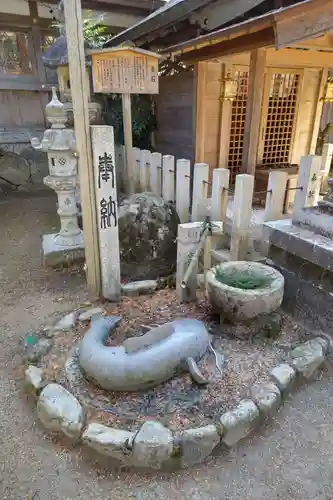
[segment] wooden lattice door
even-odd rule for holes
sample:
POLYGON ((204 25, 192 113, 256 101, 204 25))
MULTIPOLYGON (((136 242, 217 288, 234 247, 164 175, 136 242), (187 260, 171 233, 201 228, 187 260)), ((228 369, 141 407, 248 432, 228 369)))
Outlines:
POLYGON ((232 103, 231 119, 230 136, 228 158, 228 167, 230 170, 230 181, 234 183, 236 175, 240 172, 242 164, 243 147, 244 131, 246 111, 248 88, 248 69, 245 67, 234 67, 233 72, 233 77, 237 82, 237 94, 232 103))
POLYGON ((265 76, 265 82, 262 111, 261 128, 261 138, 259 144, 257 161, 259 165, 270 167, 284 167, 290 165, 297 116, 300 84, 302 76, 301 72, 283 69, 268 69, 265 76))

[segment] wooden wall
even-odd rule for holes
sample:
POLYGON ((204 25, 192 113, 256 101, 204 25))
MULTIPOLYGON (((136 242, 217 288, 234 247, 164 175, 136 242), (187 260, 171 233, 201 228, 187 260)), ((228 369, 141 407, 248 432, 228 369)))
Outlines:
POLYGON ((0 91, 0 127, 5 128, 43 126, 45 122, 44 117, 45 109, 41 97, 40 92, 20 91, 0 91))
POLYGON ((210 168, 210 176, 212 170, 218 166, 221 118, 221 102, 220 97, 221 91, 222 63, 213 61, 211 62, 200 62, 197 68, 196 121, 197 125, 196 134, 196 162, 201 162, 208 163, 210 168))
POLYGON ((189 159, 193 162, 194 154, 194 119, 195 93, 194 84, 195 80, 193 72, 187 72, 176 75, 166 76, 160 77, 159 84, 159 94, 155 96, 156 108, 156 115, 158 127, 156 135, 156 150, 161 153, 174 155, 177 159, 184 158, 189 159))
MULTIPOLYGON (((221 81, 223 77, 224 68, 243 67, 249 67, 250 57, 249 52, 221 59, 214 61, 197 63, 196 113, 195 162, 207 162, 210 167, 210 172, 217 167, 225 167, 226 160, 225 150, 222 155, 223 146, 228 145, 226 129, 230 130, 230 117, 222 115, 222 103, 220 99, 221 91, 221 81)), ((283 72, 285 68, 290 70, 302 68, 303 75, 298 104, 298 117, 296 122, 293 145, 291 151, 291 163, 299 164, 301 156, 313 153, 319 127, 322 104, 321 99, 329 64, 333 64, 333 53, 325 53, 316 51, 285 49, 277 51, 273 49, 267 49, 266 67, 283 72)))

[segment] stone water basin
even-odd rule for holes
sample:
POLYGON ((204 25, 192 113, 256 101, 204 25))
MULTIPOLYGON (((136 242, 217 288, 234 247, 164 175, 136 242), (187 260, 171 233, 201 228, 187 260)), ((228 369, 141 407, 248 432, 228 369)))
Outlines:
POLYGON ((234 322, 249 320, 253 319, 260 315, 270 313, 276 310, 281 304, 283 298, 284 288, 284 279, 281 273, 273 268, 267 265, 255 262, 239 261, 233 261, 219 264, 208 271, 206 278, 206 288, 209 301, 212 305, 215 311, 224 317, 234 322))

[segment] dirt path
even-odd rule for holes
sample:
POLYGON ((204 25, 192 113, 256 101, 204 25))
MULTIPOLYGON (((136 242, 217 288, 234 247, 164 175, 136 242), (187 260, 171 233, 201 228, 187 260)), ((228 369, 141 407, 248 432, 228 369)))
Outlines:
POLYGON ((56 225, 54 198, 36 198, 31 199, 16 199, 0 204, 0 281, 1 285, 0 308, 0 498, 14 500, 154 500, 299 500, 332 500, 333 476, 333 392, 332 387, 333 377, 329 375, 294 396, 292 403, 287 405, 272 425, 225 456, 212 458, 209 463, 195 469, 169 475, 126 473, 109 470, 93 463, 92 459, 83 455, 80 448, 69 450, 57 443, 53 443, 35 422, 35 415, 28 405, 21 387, 18 368, 22 351, 21 342, 27 333, 35 330, 53 314, 71 309, 87 298, 82 277, 56 273, 45 273, 40 267, 40 234, 56 225))

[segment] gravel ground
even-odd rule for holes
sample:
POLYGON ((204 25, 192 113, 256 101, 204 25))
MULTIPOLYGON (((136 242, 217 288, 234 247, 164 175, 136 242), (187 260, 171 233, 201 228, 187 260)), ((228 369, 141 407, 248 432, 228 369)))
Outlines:
POLYGON ((35 415, 22 391, 19 366, 22 352, 22 342, 27 332, 33 332, 53 314, 62 313, 87 300, 82 276, 43 271, 40 267, 39 245, 41 232, 52 229, 56 221, 54 198, 17 199, 0 203, 0 279, 2 290, 0 301, 0 333, 1 337, 0 362, 0 498, 5 500, 156 500, 333 500, 333 450, 333 395, 332 390, 333 372, 330 366, 322 379, 293 396, 292 402, 287 404, 272 424, 225 455, 213 458, 206 464, 191 470, 167 475, 131 473, 109 469, 106 463, 96 463, 95 457, 86 455, 83 450, 52 441, 35 422, 35 415))
POLYGON ((126 428, 132 431, 137 431, 145 421, 152 418, 160 420, 163 424, 175 431, 186 428, 199 427, 217 422, 221 414, 236 406, 241 399, 249 396, 249 389, 254 383, 267 382, 270 369, 288 358, 288 353, 279 346, 289 346, 302 340, 309 332, 295 324, 288 316, 282 314, 282 328, 278 339, 267 337, 263 330, 255 337, 251 336, 255 328, 243 327, 227 324, 220 325, 219 318, 213 315, 203 292, 198 292, 198 300, 194 303, 179 304, 175 289, 162 289, 150 296, 146 295, 131 298, 125 297, 118 304, 104 304, 107 313, 123 318, 120 325, 113 331, 107 341, 108 345, 121 345, 126 338, 142 334, 142 326, 161 324, 180 318, 195 318, 203 322, 213 335, 212 340, 215 350, 222 354, 224 359, 222 377, 216 368, 215 356, 208 350, 206 354, 198 363, 199 370, 209 381, 209 385, 198 387, 187 372, 182 372, 166 382, 148 391, 130 393, 105 391, 88 382, 83 376, 77 378, 69 384, 65 376, 65 364, 72 349, 84 335, 89 326, 89 322, 79 324, 70 332, 60 332, 55 335, 53 348, 43 359, 41 365, 48 379, 65 385, 88 410, 89 418, 114 427, 126 428), (241 339, 235 336, 241 334, 241 339))

